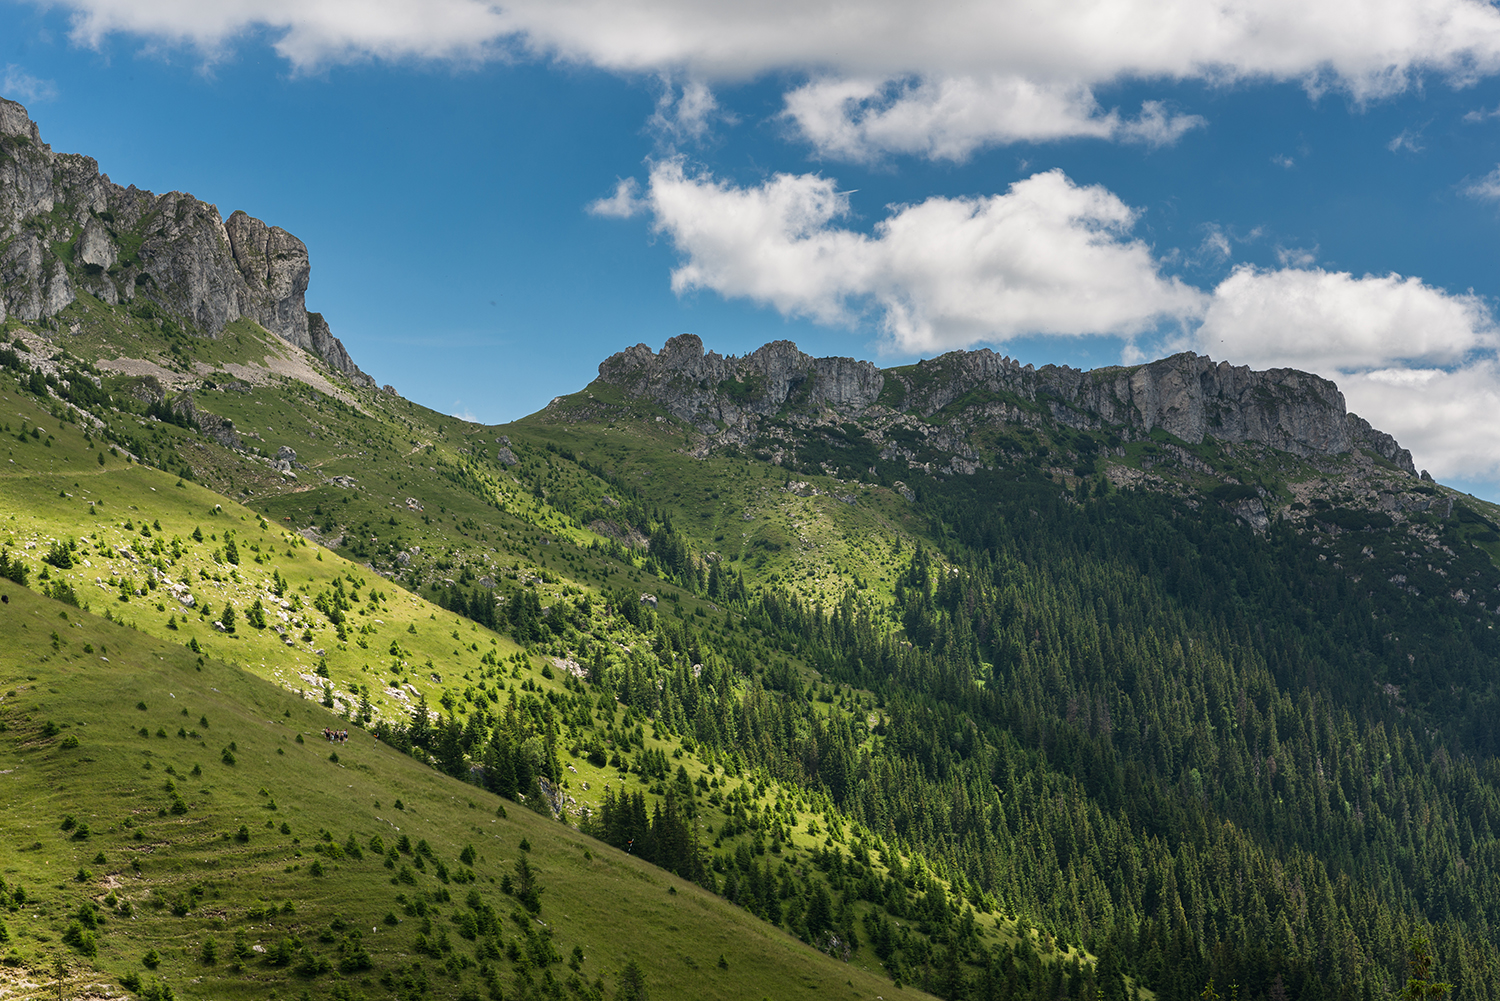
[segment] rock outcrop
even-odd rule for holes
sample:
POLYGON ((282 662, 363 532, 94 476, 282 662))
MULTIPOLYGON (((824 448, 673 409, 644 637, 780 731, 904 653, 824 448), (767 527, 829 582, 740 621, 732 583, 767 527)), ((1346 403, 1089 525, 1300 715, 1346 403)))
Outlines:
POLYGON ((828 409, 851 414, 874 404, 884 383, 880 371, 871 363, 850 358, 814 358, 800 351, 791 341, 775 341, 742 358, 725 357, 711 351, 705 355, 700 337, 684 334, 668 340, 659 355, 642 343, 608 358, 599 367, 600 380, 619 386, 631 395, 648 397, 664 405, 676 418, 696 423, 719 421, 734 425, 746 415, 770 415, 789 407, 812 411, 828 409))
POLYGON ((233 321, 244 317, 318 357, 362 386, 376 384, 357 367, 321 316, 307 312, 304 299, 311 273, 307 247, 293 235, 238 210, 224 221, 216 207, 179 191, 160 195, 112 183, 91 157, 53 152, 22 105, 0 98, 0 321, 9 316, 32 322, 53 318, 85 291, 108 303, 153 304, 197 335, 216 338, 233 321))
MULTIPOLYGON (((1036 369, 990 351, 954 352, 909 366, 880 370, 868 362, 844 358, 811 358, 786 341, 775 341, 740 359, 704 352, 700 338, 685 334, 668 341, 659 354, 642 344, 609 357, 599 368, 599 379, 633 396, 649 399, 710 436, 729 435, 764 416, 785 415, 882 423, 882 415, 910 414, 932 424, 959 411, 979 412, 984 420, 1049 420, 1078 429, 1123 431, 1126 436, 1145 436, 1158 428, 1195 445, 1210 437, 1227 443, 1256 443, 1307 458, 1345 454, 1356 448, 1367 448, 1416 477, 1410 452, 1348 410, 1335 382, 1290 368, 1256 371, 1187 352, 1140 366, 1083 370, 1051 365, 1036 369)), ((959 441, 952 442, 955 453, 965 452, 959 441)), ((971 464, 976 455, 959 456, 971 464)))
POLYGON ((171 401, 171 408, 174 413, 184 418, 206 435, 227 448, 239 451, 243 446, 241 439, 233 424, 232 420, 198 408, 191 392, 179 394, 171 401))

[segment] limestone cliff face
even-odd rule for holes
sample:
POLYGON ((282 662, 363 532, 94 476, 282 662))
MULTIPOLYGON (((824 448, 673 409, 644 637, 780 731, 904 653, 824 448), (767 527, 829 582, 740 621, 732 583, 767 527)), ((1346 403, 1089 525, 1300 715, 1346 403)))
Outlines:
POLYGON ((851 414, 874 403, 884 382, 880 372, 872 363, 846 358, 811 358, 789 341, 775 341, 742 358, 726 358, 712 351, 705 355, 700 337, 686 333, 668 341, 658 355, 642 343, 610 357, 600 365, 600 379, 625 389, 630 395, 651 398, 667 408, 675 417, 695 423, 721 421, 732 425, 751 415, 771 415, 787 407, 815 410, 830 409, 851 414))
POLYGON ((1359 447, 1370 449, 1415 476, 1411 455, 1392 438, 1346 410, 1344 397, 1332 381, 1290 368, 1257 371, 1186 352, 1141 366, 1083 371, 1064 366, 1026 367, 990 350, 950 353, 915 365, 885 370, 848 358, 811 358, 786 341, 776 341, 740 359, 705 353, 698 337, 684 334, 669 341, 658 355, 642 344, 610 357, 599 368, 599 379, 633 396, 649 398, 710 435, 730 432, 759 416, 791 413, 814 419, 819 413, 876 425, 899 413, 930 419, 949 408, 978 415, 980 420, 1049 418, 1068 427, 1122 430, 1144 436, 1158 427, 1191 444, 1209 437, 1232 443, 1257 443, 1305 457, 1340 455, 1359 447))
POLYGON ((325 323, 304 308, 311 267, 305 245, 292 234, 238 211, 224 221, 216 207, 179 191, 160 195, 114 184, 90 157, 52 152, 22 105, 0 98, 0 321, 9 316, 33 322, 57 315, 84 290, 110 304, 150 302, 176 317, 201 336, 217 337, 231 321, 244 317, 321 358, 360 385, 374 386, 374 380, 358 369, 325 323))
POLYGON ((929 416, 973 391, 1008 394, 1045 406, 1059 423, 1082 428, 1124 427, 1147 433, 1158 427, 1194 444, 1209 436, 1230 443, 1255 442, 1306 457, 1346 453, 1356 446, 1369 448, 1413 473, 1411 455, 1392 438, 1347 411, 1343 395, 1332 381, 1293 369, 1252 370, 1187 352, 1137 367, 1115 367, 1083 371, 1064 366, 1027 367, 987 350, 953 353, 885 374, 902 387, 895 393, 903 409, 929 416))

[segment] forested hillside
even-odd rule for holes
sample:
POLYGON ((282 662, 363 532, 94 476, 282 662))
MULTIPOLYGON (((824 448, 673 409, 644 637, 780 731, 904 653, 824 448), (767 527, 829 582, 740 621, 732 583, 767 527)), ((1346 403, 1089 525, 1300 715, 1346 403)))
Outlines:
POLYGON ((377 389, 303 298, 310 266, 301 241, 240 212, 108 184, 88 158, 53 153, 19 106, 7 104, 1 222, 19 262, 0 290, 0 575, 8 592, 0 617, 0 788, 13 808, 0 817, 0 991, 195 996, 594 998, 869 995, 901 987, 953 999, 1373 998, 1447 982, 1455 999, 1500 998, 1499 713, 1500 511, 1421 474, 1402 445, 1347 409, 1333 382, 1293 370, 1257 372, 1189 354, 1089 372, 964 351, 889 370, 849 358, 812 359, 784 340, 726 359, 689 334, 604 358, 597 381, 506 427, 477 426, 377 389))
MULTIPOLYGON (((125 375, 90 378, 90 362, 25 329, 5 354, 19 424, 10 424, 6 573, 54 597, 283 685, 452 778, 566 822, 602 844, 670 870, 834 957, 950 998, 1197 997, 1210 981, 1248 998, 1381 996, 1405 982, 1408 944, 1423 937, 1456 997, 1494 997, 1496 880, 1495 541, 1492 509, 1401 470, 1377 452, 1318 456, 1130 429, 982 419, 984 401, 938 402, 938 448, 971 448, 973 469, 929 472, 934 434, 780 409, 756 433, 776 435, 780 455, 748 436, 717 445, 661 405, 602 383, 510 428, 476 428, 352 383, 333 398, 294 380, 206 378, 187 407, 125 375), (236 493, 258 517, 213 496, 191 480, 236 493)), ((250 363, 287 351, 249 329, 213 343, 250 363)))

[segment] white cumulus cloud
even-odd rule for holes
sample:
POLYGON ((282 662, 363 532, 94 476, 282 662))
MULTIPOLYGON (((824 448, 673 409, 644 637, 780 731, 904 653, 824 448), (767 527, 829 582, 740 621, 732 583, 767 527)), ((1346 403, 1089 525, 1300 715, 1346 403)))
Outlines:
POLYGON ((750 77, 772 70, 819 69, 838 76, 988 77, 998 70, 1036 81, 1100 83, 1125 77, 1268 78, 1301 81, 1314 88, 1343 87, 1360 99, 1394 93, 1429 71, 1463 82, 1500 68, 1500 13, 1482 0, 1165 0, 1060 0, 1042 5, 1012 0, 961 0, 940 4, 879 0, 858 4, 773 0, 750 4, 720 0, 516 0, 504 7, 503 18, 537 50, 613 69, 657 71, 663 67, 681 68, 704 77, 750 77))
POLYGON ((1131 336, 1199 314, 1204 296, 1176 279, 1162 276, 1148 246, 1130 236, 1138 213, 1101 186, 1078 186, 1056 169, 1013 184, 1005 194, 975 198, 930 198, 918 204, 893 206, 868 235, 839 223, 849 215, 849 200, 832 179, 815 175, 779 174, 757 186, 743 187, 688 171, 680 158, 653 165, 645 193, 638 195, 622 183, 613 196, 594 204, 600 214, 623 214, 615 205, 646 206, 656 230, 668 236, 684 260, 672 273, 672 286, 679 294, 701 289, 770 306, 785 314, 845 326, 872 312, 895 347, 906 352, 932 352, 1027 334, 1131 336))
POLYGON ((214 57, 247 35, 265 30, 275 36, 274 49, 299 70, 371 59, 481 60, 503 53, 515 30, 494 5, 474 0, 218 0, 67 0, 55 5, 73 11, 71 36, 75 42, 96 47, 108 36, 121 33, 142 36, 156 43, 189 46, 214 57))
POLYGON ((1098 108, 1095 90, 1123 80, 1296 81, 1315 93, 1336 88, 1361 101, 1397 93, 1432 75, 1459 86, 1500 71, 1500 11, 1484 0, 1059 0, 1041 5, 1017 0, 957 0, 940 4, 879 0, 854 5, 817 0, 510 0, 218 0, 32 0, 72 11, 74 40, 93 46, 117 32, 218 54, 243 37, 268 32, 280 54, 300 70, 365 59, 471 60, 532 55, 630 73, 663 74, 703 81, 749 79, 773 73, 800 74, 813 81, 788 94, 788 114, 813 144, 832 156, 908 152, 959 159, 967 149, 1016 140, 1087 136, 1163 144, 1202 123, 1148 102, 1134 118, 1098 108))
POLYGON ((1500 483, 1500 365, 1492 355, 1451 370, 1432 368, 1381 369, 1344 375, 1337 379, 1350 409, 1392 435, 1413 452, 1415 464, 1430 471, 1439 480, 1454 478, 1500 483))
POLYGON ((963 160, 982 147, 1021 141, 1040 141, 1079 137, 1126 140, 1153 146, 1171 145, 1185 132, 1206 124, 1200 116, 1171 114, 1160 102, 1145 102, 1140 115, 1132 120, 1100 107, 1089 88, 1078 83, 1042 83, 1011 75, 985 78, 955 77, 885 80, 834 77, 814 80, 785 94, 785 115, 822 156, 868 162, 885 154, 912 154, 934 159, 963 160))
POLYGON ((1309 268, 1266 270, 1242 264, 1216 288, 1195 338, 1205 353, 1258 367, 1291 366, 1325 374, 1390 367, 1401 362, 1443 367, 1464 362, 1474 351, 1496 347, 1495 326, 1482 300, 1471 294, 1453 295, 1414 278, 1397 275, 1355 277, 1348 273, 1309 268))

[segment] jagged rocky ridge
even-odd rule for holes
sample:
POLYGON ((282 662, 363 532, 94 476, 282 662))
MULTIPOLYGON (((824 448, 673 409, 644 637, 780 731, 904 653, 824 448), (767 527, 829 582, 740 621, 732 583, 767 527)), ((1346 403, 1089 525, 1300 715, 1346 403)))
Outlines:
POLYGON ((243 316, 323 360, 361 386, 375 386, 374 380, 359 369, 321 316, 304 308, 311 267, 306 246, 293 235, 238 210, 224 221, 216 207, 179 191, 161 195, 113 183, 90 156, 52 151, 22 105, 0 97, 0 322, 9 317, 31 322, 53 318, 84 291, 111 305, 147 300, 168 311, 199 335, 216 338, 228 324, 243 316))
POLYGON ((1346 410, 1344 397, 1332 381, 1290 368, 1256 371, 1187 352, 1140 366, 1084 370, 1052 365, 1037 369, 987 350, 954 352, 910 366, 882 370, 870 363, 849 358, 812 358, 787 341, 775 341, 741 358, 705 352, 698 336, 685 334, 669 340, 658 355, 642 343, 608 358, 599 366, 599 380, 632 396, 648 398, 703 432, 711 442, 741 443, 765 416, 817 419, 820 415, 879 426, 903 414, 929 421, 949 407, 977 412, 979 420, 1033 424, 1044 418, 1077 429, 1117 431, 1126 441, 1159 428, 1195 445, 1209 436, 1233 444, 1256 443, 1307 458, 1341 455, 1365 447, 1416 477, 1411 455, 1393 437, 1346 410))

